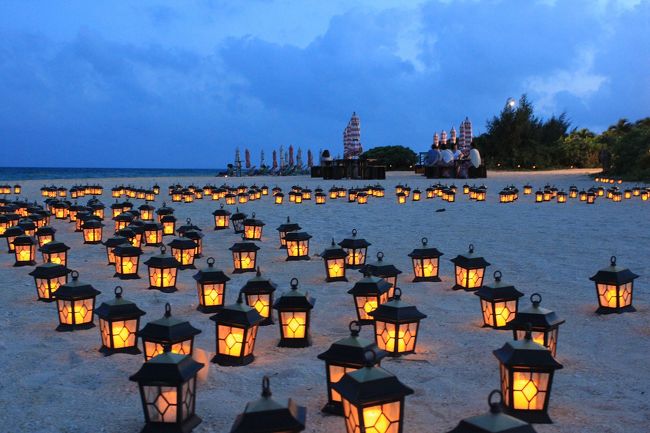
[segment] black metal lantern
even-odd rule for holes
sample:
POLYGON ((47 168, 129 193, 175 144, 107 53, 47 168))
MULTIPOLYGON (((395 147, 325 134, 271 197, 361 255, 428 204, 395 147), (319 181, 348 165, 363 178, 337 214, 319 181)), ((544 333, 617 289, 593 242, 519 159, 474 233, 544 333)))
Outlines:
POLYGON ((190 230, 183 233, 182 237, 190 239, 196 243, 194 259, 202 258, 202 245, 203 247, 202 241, 204 236, 201 231, 194 230, 190 230))
POLYGON ((139 261, 139 256, 142 255, 142 250, 138 247, 125 244, 117 245, 113 250, 113 254, 115 259, 115 272, 114 276, 124 280, 125 279, 139 279, 138 271, 139 261))
POLYGON ((37 229, 35 234, 39 247, 41 247, 46 244, 55 240, 56 229, 48 226, 42 226, 37 229))
POLYGON ((138 209, 140 212, 140 219, 144 221, 153 221, 154 217, 154 213, 155 207, 151 205, 147 202, 145 202, 145 203, 138 207, 138 209))
POLYGON ((305 232, 288 232, 285 237, 287 256, 287 261, 310 260, 309 253, 309 240, 312 236, 305 232))
POLYGON ((174 213, 174 209, 170 207, 166 206, 166 202, 163 202, 162 207, 158 208, 155 212, 158 217, 158 221, 162 223, 162 218, 167 215, 171 215, 174 213))
POLYGON ((223 230, 228 228, 230 223, 230 218, 231 212, 225 209, 221 203, 220 209, 216 210, 212 213, 214 217, 214 230, 223 230))
POLYGON ((61 332, 85 329, 89 329, 95 326, 93 322, 93 314, 96 296, 101 293, 90 284, 78 280, 79 273, 76 270, 71 272, 72 281, 63 284, 57 289, 55 297, 56 298, 59 324, 56 330, 61 332))
POLYGON ((528 423, 519 419, 503 413, 501 408, 503 401, 503 397, 500 391, 495 390, 490 393, 488 398, 488 402, 490 406, 490 412, 482 415, 475 416, 461 420, 456 428, 447 433, 536 433, 535 429, 528 423), (499 396, 499 401, 493 401, 493 396, 499 396))
POLYGON ((251 242, 238 242, 228 249, 232 252, 233 260, 233 264, 234 268, 233 273, 255 272, 257 256, 257 252, 260 248, 255 244, 251 242))
POLYGON ((599 314, 604 314, 628 312, 632 312, 636 311, 632 304, 633 298, 633 289, 634 281, 638 276, 626 268, 616 266, 616 257, 612 256, 610 260, 610 266, 600 270, 590 278, 595 284, 599 307, 595 312, 599 314))
POLYGON ((162 245, 163 237, 163 228, 162 224, 155 222, 151 221, 145 223, 143 227, 144 229, 144 240, 146 246, 152 246, 156 247, 162 245))
POLYGON ((341 397, 347 433, 402 433, 403 429, 404 405, 404 400, 407 395, 413 394, 413 390, 399 381, 397 377, 384 369, 376 365, 376 354, 370 350, 366 352, 366 362, 365 366, 357 370, 347 373, 336 383, 332 387, 341 397))
POLYGON ((165 315, 160 319, 150 322, 137 332, 137 336, 142 340, 143 349, 145 361, 146 361, 162 353, 165 345, 171 345, 171 352, 184 355, 192 355, 194 338, 197 335, 202 331, 194 327, 189 322, 172 317, 170 303, 165 303, 165 315))
POLYGON ((110 238, 103 242, 103 244, 106 248, 106 252, 108 265, 114 265, 115 263, 114 248, 120 245, 131 245, 131 244, 128 238, 123 236, 115 236, 110 238))
POLYGON ((29 275, 34 277, 38 301, 51 302, 55 300, 54 293, 58 290, 60 286, 68 282, 68 274, 71 272, 65 265, 52 263, 46 263, 36 267, 29 275))
POLYGON ((223 307, 226 291, 226 283, 231 279, 221 270, 214 267, 215 259, 210 256, 207 260, 208 267, 199 270, 193 277, 196 282, 198 295, 199 304, 196 310, 206 313, 214 313, 223 307))
POLYGON ((297 433, 305 429, 306 421, 306 408, 298 405, 290 398, 286 404, 280 403, 270 397, 272 394, 270 388, 269 378, 264 376, 262 384, 262 390, 261 399, 247 403, 243 413, 239 414, 235 420, 229 433, 297 433))
POLYGON ((273 306, 278 312, 281 338, 278 347, 307 347, 311 345, 311 341, 309 333, 310 321, 310 310, 314 307, 315 300, 298 289, 299 280, 293 277, 290 283, 291 287, 289 291, 285 292, 274 302, 273 306))
POLYGON ((24 231, 21 227, 13 226, 6 229, 3 236, 6 240, 9 253, 13 253, 15 248, 14 243, 15 239, 20 236, 24 235, 24 231))
POLYGON ((279 249, 286 249, 286 245, 285 238, 287 233, 294 232, 301 230, 301 227, 296 223, 292 223, 288 216, 286 223, 282 224, 276 229, 279 233, 280 245, 279 249))
POLYGON ((327 378, 327 391, 328 401, 326 405, 322 408, 322 412, 342 416, 343 410, 340 394, 331 387, 336 383, 339 382, 345 374, 362 368, 366 363, 365 353, 372 350, 375 354, 375 362, 380 363, 381 359, 386 356, 386 352, 378 348, 376 344, 372 341, 359 337, 361 327, 358 322, 352 321, 349 326, 351 335, 335 342, 324 352, 318 355, 318 359, 325 361, 325 365, 327 378))
POLYGON ((379 277, 373 277, 367 269, 363 278, 356 283, 347 293, 353 295, 358 320, 360 324, 370 324, 374 320, 370 313, 378 308, 379 305, 388 302, 390 292, 393 288, 389 282, 379 277))
POLYGON ((553 423, 547 413, 554 371, 564 367, 556 361, 550 351, 544 346, 534 342, 530 332, 526 332, 523 340, 507 342, 502 348, 493 352, 499 363, 501 383, 501 389, 504 399, 504 411, 509 414, 528 422, 537 423, 553 423))
POLYGON ((177 259, 173 256, 166 254, 166 247, 163 245, 160 249, 160 254, 151 257, 143 263, 148 266, 149 284, 149 289, 155 289, 165 293, 171 293, 177 290, 176 286, 177 274, 180 264, 177 259))
POLYGON ((160 221, 163 227, 163 236, 170 236, 174 235, 176 229, 175 228, 176 223, 177 219, 174 215, 168 214, 168 215, 161 216, 160 221))
POLYGON ((557 345, 559 326, 565 322, 565 321, 558 318, 555 312, 541 307, 540 305, 542 298, 540 294, 534 293, 530 298, 533 306, 517 312, 516 316, 509 324, 509 328, 513 330, 513 336, 516 341, 525 338, 525 332, 530 328, 533 341, 546 347, 550 350, 553 356, 556 356, 557 345))
POLYGON ((240 294, 244 294, 245 298, 246 304, 253 308, 259 313, 263 320, 260 322, 260 326, 265 326, 273 324, 273 316, 271 310, 274 302, 273 295, 277 287, 277 285, 269 279, 262 277, 260 268, 258 266, 256 276, 248 280, 240 290, 240 294))
POLYGON ((137 373, 133 374, 129 379, 138 383, 145 419, 145 425, 140 433, 190 433, 202 420, 195 414, 196 394, 196 377, 199 370, 205 365, 195 361, 191 357, 170 352, 168 346, 166 351, 143 364, 137 373))
POLYGON ((463 289, 469 291, 476 290, 482 286, 486 267, 490 265, 484 258, 474 253, 474 248, 473 244, 469 244, 469 253, 460 254, 450 261, 455 264, 455 278, 456 284, 451 288, 455 290, 463 289))
POLYGON ((419 326, 419 322, 427 316, 419 311, 415 306, 409 305, 401 301, 401 290, 396 288, 393 300, 379 305, 375 310, 368 313, 374 320, 375 339, 379 348, 388 352, 389 356, 399 356, 415 352, 419 326))
POLYGON ((326 273, 326 282, 343 281, 348 281, 346 277, 346 260, 348 256, 348 252, 341 248, 336 246, 334 239, 332 239, 331 246, 325 249, 321 256, 324 262, 326 273))
POLYGON ((13 241, 15 260, 14 267, 25 266, 32 266, 36 264, 35 257, 36 259, 36 246, 37 244, 33 237, 25 235, 16 236, 13 241))
POLYGON ((428 239, 424 236, 422 239, 422 248, 415 249, 408 255, 412 260, 414 276, 413 282, 438 282, 442 280, 439 277, 439 258, 444 254, 435 248, 427 248, 428 239))
POLYGON ((194 262, 197 244, 193 240, 186 238, 176 238, 167 244, 167 245, 171 247, 171 253, 180 264, 179 268, 180 270, 189 269, 195 269, 194 262))
POLYGON ((212 362, 220 365, 229 366, 240 366, 250 364, 254 359, 254 347, 258 329, 262 318, 256 309, 250 307, 244 304, 241 292, 235 304, 225 306, 209 319, 214 321, 216 326, 216 355, 212 358, 212 362))
POLYGON ((518 309, 518 299, 524 294, 517 290, 514 286, 501 282, 502 274, 499 270, 493 273, 495 282, 491 285, 484 285, 477 291, 474 294, 480 298, 480 301, 484 327, 491 327, 495 329, 507 328, 509 323, 516 317, 518 309))
POLYGON ((98 244, 102 242, 103 228, 104 224, 100 221, 94 220, 87 220, 81 225, 83 232, 84 244, 98 244))
POLYGON ((396 268, 393 264, 383 261, 384 253, 380 251, 377 254, 377 261, 375 262, 364 265, 359 271, 365 275, 366 271, 372 276, 383 278, 385 280, 391 285, 388 295, 389 299, 392 299, 394 290, 397 285, 397 276, 403 272, 396 268))
POLYGON ((123 228, 125 228, 134 220, 134 216, 132 213, 128 212, 123 212, 118 215, 112 218, 115 222, 115 230, 113 231, 118 231, 123 228))
POLYGON ((114 291, 115 297, 113 300, 102 303, 95 311, 99 319, 100 332, 102 341, 102 347, 98 350, 107 356, 117 353, 136 354, 141 353, 137 345, 137 332, 139 328, 140 317, 147 313, 138 308, 136 304, 123 298, 122 295, 123 290, 121 286, 117 286, 114 291))
POLYGON ((230 221, 233 227, 234 233, 239 234, 244 233, 244 221, 247 217, 247 214, 241 212, 240 213, 238 208, 236 208, 236 212, 231 216, 230 221))
POLYGON ((356 239, 357 229, 352 229, 352 238, 347 238, 338 243, 348 254, 346 260, 346 267, 352 269, 359 269, 366 263, 367 247, 372 245, 363 238, 356 239))
POLYGON ((182 225, 183 226, 178 227, 177 232, 178 236, 182 237, 184 236, 186 232, 194 230, 195 231, 201 231, 201 228, 196 225, 192 223, 191 218, 187 218, 186 220, 186 224, 182 225))
POLYGON ((242 236, 243 240, 252 240, 256 241, 261 240, 263 229, 264 223, 260 220, 255 218, 255 213, 253 213, 252 218, 248 218, 244 219, 243 224, 243 232, 242 236))
POLYGON ((44 263, 50 262, 56 264, 60 264, 67 267, 67 252, 70 248, 62 242, 54 241, 43 245, 40 249, 44 263))

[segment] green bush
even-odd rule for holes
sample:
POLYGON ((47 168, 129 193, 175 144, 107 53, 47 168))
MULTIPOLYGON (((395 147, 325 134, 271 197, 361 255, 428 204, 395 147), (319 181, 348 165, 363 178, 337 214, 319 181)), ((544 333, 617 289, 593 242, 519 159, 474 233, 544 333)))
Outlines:
POLYGON ((409 170, 417 161, 417 154, 411 149, 404 146, 384 146, 370 149, 362 154, 361 158, 369 160, 373 160, 382 165, 386 166, 387 170, 409 170))

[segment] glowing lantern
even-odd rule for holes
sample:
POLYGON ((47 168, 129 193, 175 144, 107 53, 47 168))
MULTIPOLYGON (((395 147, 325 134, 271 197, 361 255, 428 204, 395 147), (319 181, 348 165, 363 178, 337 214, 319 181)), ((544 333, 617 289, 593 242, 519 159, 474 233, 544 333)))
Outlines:
POLYGON ((47 226, 41 226, 36 231, 36 238, 38 242, 39 248, 46 244, 55 240, 55 235, 56 231, 54 228, 47 226))
POLYGON ((13 241, 15 260, 14 267, 23 266, 32 266, 36 264, 35 260, 36 254, 36 241, 31 236, 23 235, 18 235, 13 241))
POLYGON ((595 313, 602 314, 629 312, 637 311, 632 305, 633 297, 633 289, 634 281, 638 276, 626 268, 616 266, 616 257, 612 256, 610 260, 610 266, 600 270, 589 279, 595 282, 596 290, 599 306, 595 313))
POLYGON ((155 222, 148 222, 143 225, 144 231, 144 238, 146 246, 161 246, 163 239, 163 228, 162 224, 155 222))
POLYGON ((260 220, 255 218, 255 213, 253 213, 252 218, 248 218, 243 221, 243 240, 261 240, 264 223, 260 220))
POLYGON ((146 203, 138 207, 138 209, 140 212, 140 219, 144 221, 153 221, 154 217, 154 213, 155 207, 145 202, 146 203))
POLYGON ((214 313, 223 307, 226 291, 226 283, 231 279, 221 270, 214 267, 215 260, 211 256, 207 260, 208 267, 198 271, 193 277, 196 282, 199 302, 197 310, 204 313, 214 313))
POLYGON ((380 198, 385 196, 385 189, 379 185, 374 188, 375 196, 380 198))
POLYGON ((337 188, 338 198, 344 198, 346 194, 346 189, 342 187, 338 187, 340 188, 337 188))
POLYGON ((376 262, 364 265, 359 271, 364 274, 369 273, 369 275, 385 279, 390 285, 390 289, 387 298, 392 299, 394 290, 397 285, 397 276, 403 272, 396 268, 393 264, 383 261, 384 253, 380 251, 377 254, 377 260, 376 262))
POLYGON ((5 215, 0 214, 0 238, 3 234, 4 235, 5 230, 10 227, 10 222, 9 218, 5 215))
POLYGON ((350 188, 352 189, 348 189, 348 202, 355 202, 357 198, 358 191, 356 189, 350 188))
POLYGON ((397 202, 399 204, 405 204, 406 202, 406 194, 402 192, 400 192, 396 194, 397 202))
POLYGON ((70 248, 62 242, 54 241, 46 244, 41 247, 40 250, 42 254, 43 261, 46 263, 50 262, 56 264, 67 266, 67 252, 70 248))
POLYGON ((388 352, 389 356, 399 356, 415 352, 419 325, 420 320, 427 317, 414 306, 409 305, 401 301, 401 289, 395 288, 394 300, 381 304, 374 310, 368 313, 374 320, 375 339, 379 348, 388 352))
POLYGON ((535 194, 535 202, 538 203, 543 202, 544 200, 544 194, 543 192, 538 190, 535 194))
POLYGON ((176 238, 167 244, 167 245, 171 247, 171 253, 180 264, 179 268, 180 270, 189 269, 195 269, 194 263, 196 248, 196 244, 193 240, 186 238, 176 238))
POLYGON ((329 198, 333 200, 338 198, 338 188, 337 188, 333 186, 329 191, 329 198))
POLYGON ((532 193, 532 189, 533 189, 531 185, 527 184, 528 185, 525 185, 523 189, 524 195, 531 195, 532 193))
POLYGON ((346 271, 346 260, 348 256, 348 252, 341 248, 336 246, 333 238, 332 241, 331 246, 321 253, 324 262, 326 273, 326 282, 343 281, 348 281, 345 275, 346 271))
POLYGON ((589 191, 587 194, 587 204, 593 204, 595 203, 596 195, 593 191, 589 191))
POLYGON ((69 207, 70 207, 66 202, 60 201, 58 201, 52 205, 52 210, 54 215, 56 219, 62 220, 68 218, 69 214, 69 207))
POLYGON ((505 328, 514 319, 517 314, 518 306, 518 299, 524 295, 513 286, 501 282, 502 275, 500 271, 496 271, 494 274, 495 281, 493 285, 484 285, 475 293, 480 299, 484 327, 491 327, 495 329, 505 328))
POLYGON ((97 201, 93 202, 89 201, 88 207, 91 209, 91 213, 96 216, 102 220, 104 219, 105 213, 105 207, 101 202, 97 201))
POLYGON ((306 188, 301 190, 301 196, 303 201, 307 200, 311 200, 312 191, 309 189, 306 188))
POLYGON ((291 223, 290 219, 288 216, 286 223, 282 224, 276 229, 279 233, 280 245, 279 249, 286 249, 286 243, 285 238, 287 233, 297 231, 301 229, 299 225, 295 223, 291 223))
POLYGON ((403 426, 404 400, 407 395, 413 394, 413 390, 399 381, 396 376, 376 365, 376 354, 370 350, 366 352, 366 361, 365 366, 357 370, 347 373, 336 383, 332 385, 333 390, 341 396, 345 424, 347 433, 401 433, 403 426))
POLYGON ((14 184, 13 191, 14 195, 18 195, 21 194, 22 189, 21 185, 17 184, 15 186, 14 184))
POLYGON ((236 201, 237 196, 235 194, 228 192, 230 193, 225 194, 224 198, 225 200, 226 205, 234 205, 236 201))
POLYGON ((577 187, 573 186, 571 186, 569 190, 569 198, 574 199, 578 197, 578 191, 577 187))
POLYGON ((282 204, 283 203, 284 195, 283 193, 279 192, 274 194, 274 203, 278 205, 282 204))
POLYGON ((247 217, 247 214, 241 212, 240 213, 238 208, 236 208, 236 213, 231 216, 230 220, 232 224, 234 232, 234 233, 239 234, 244 232, 244 222, 247 217))
POLYGON ((421 192, 419 189, 415 189, 414 191, 413 189, 412 201, 420 201, 421 197, 421 192))
POLYGON ((52 263, 46 263, 36 267, 36 268, 28 274, 34 277, 38 300, 46 302, 51 302, 55 300, 55 296, 54 295, 61 285, 66 284, 68 280, 68 275, 71 271, 64 265, 52 263))
POLYGON ((317 205, 325 204, 327 195, 325 193, 321 192, 317 192, 315 195, 315 201, 317 205))
POLYGON ((542 299, 538 293, 534 293, 530 298, 532 303, 532 307, 519 311, 513 320, 509 324, 509 328, 513 330, 513 336, 515 340, 520 340, 524 338, 526 330, 530 330, 533 341, 546 347, 550 350, 553 356, 556 356, 557 345, 559 326, 565 322, 565 321, 558 318, 555 312, 539 306, 542 299))
POLYGON ((24 230, 20 227, 14 226, 6 229, 3 235, 6 240, 8 248, 8 252, 11 253, 15 250, 14 242, 17 237, 24 235, 24 230))
POLYGON ((271 310, 273 303, 273 294, 278 286, 269 279, 262 277, 260 270, 258 266, 256 276, 248 280, 244 286, 240 289, 240 295, 245 295, 246 304, 255 309, 261 316, 262 320, 259 325, 264 326, 274 324, 271 310))
POLYGON ((485 268, 490 265, 483 257, 474 254, 474 246, 470 244, 468 253, 459 255, 453 259, 450 259, 455 266, 455 277, 456 284, 451 288, 455 290, 463 289, 467 291, 475 290, 482 286, 485 268))
POLYGON ((195 242, 196 247, 195 248, 195 253, 194 258, 202 258, 202 239, 204 235, 200 231, 192 230, 184 232, 183 237, 189 239, 195 242))
POLYGON ((648 191, 644 191, 640 193, 640 194, 642 201, 648 201, 649 195, 650 197, 650 192, 648 191))
POLYGON ((290 199, 290 201, 293 201, 296 204, 301 204, 303 200, 303 198, 301 192, 294 192, 292 192, 294 191, 290 192, 290 197, 291 199, 292 193, 294 198, 293 200, 290 199))
POLYGON ((234 269, 233 273, 255 272, 257 255, 257 252, 260 248, 252 242, 238 242, 228 249, 232 252, 234 269))
POLYGON ((77 271, 71 271, 72 281, 64 284, 60 285, 55 294, 57 305, 59 324, 56 330, 62 332, 83 329, 89 329, 95 326, 93 322, 93 314, 96 296, 101 293, 89 284, 78 280, 79 275, 77 271))
POLYGON ((284 293, 274 302, 273 306, 278 312, 281 338, 278 347, 307 347, 311 345, 311 341, 309 333, 310 319, 310 310, 313 308, 315 300, 298 289, 298 280, 293 277, 290 283, 291 287, 289 291, 284 293))
POLYGON ((113 231, 119 231, 119 230, 127 227, 134 219, 134 215, 128 212, 124 212, 112 218, 115 222, 115 230, 113 231))
POLYGON ((163 245, 160 249, 160 254, 151 257, 143 263, 148 266, 149 284, 149 289, 155 289, 165 293, 171 293, 176 291, 177 272, 180 264, 175 257, 166 254, 166 247, 163 245))
POLYGON ((250 307, 244 304, 241 292, 236 303, 222 308, 215 315, 210 317, 210 320, 214 321, 216 326, 216 355, 212 358, 212 362, 227 366, 240 366, 250 364, 254 359, 254 347, 258 329, 262 318, 256 309, 250 307))
POLYGON ((248 202, 249 198, 248 194, 245 192, 241 192, 237 194, 237 202, 241 204, 244 204, 248 202))
POLYGON ((310 260, 309 253, 309 240, 312 236, 305 232, 290 232, 286 234, 285 238, 287 254, 287 261, 310 260))
POLYGON ((583 190, 579 192, 579 200, 582 201, 586 202, 587 200, 587 192, 583 190))
POLYGON ((486 199, 487 190, 486 187, 482 186, 478 188, 477 187, 476 197, 476 201, 485 201, 486 199))
POLYGON ((36 225, 32 220, 27 218, 24 218, 19 220, 17 226, 22 228, 24 230, 24 234, 28 236, 35 236, 36 230, 36 225))
POLYGON ((525 339, 506 343, 502 348, 493 352, 499 363, 501 382, 501 391, 504 397, 504 408, 505 412, 527 422, 540 423, 552 423, 547 413, 554 371, 563 368, 554 358, 550 351, 542 345, 534 342, 530 332, 526 332, 525 339))
POLYGON ((167 207, 165 202, 163 202, 163 205, 155 211, 156 215, 157 215, 158 221, 162 223, 162 218, 167 215, 171 215, 174 213, 174 209, 170 207, 167 207))
POLYGON ((103 232, 102 228, 104 225, 101 221, 93 220, 88 220, 82 224, 83 235, 84 239, 84 244, 98 244, 102 242, 102 238, 103 232))
POLYGON ((169 236, 174 235, 175 231, 176 219, 173 215, 169 214, 170 215, 166 215, 161 218, 161 222, 163 229, 163 236, 169 236))
POLYGON ((139 257, 142 253, 142 250, 138 247, 126 244, 121 244, 113 248, 113 253, 115 261, 115 272, 114 276, 124 280, 125 279, 139 279, 138 271, 139 261, 139 257))
POLYGON ((390 283, 383 279, 378 277, 374 277, 366 270, 364 277, 353 286, 347 293, 353 295, 358 320, 360 324, 370 324, 374 320, 370 313, 376 309, 381 304, 388 302, 389 298, 389 291, 393 288, 390 283))
POLYGON ((222 203, 220 209, 214 211, 212 214, 214 217, 214 230, 223 230, 228 228, 230 223, 230 217, 231 213, 223 208, 223 204, 222 203))
POLYGON ((422 240, 422 248, 415 249, 407 256, 411 257, 412 261, 414 276, 413 282, 421 282, 425 281, 430 282, 437 282, 441 281, 438 275, 439 273, 439 259, 443 254, 435 248, 427 248, 428 239, 425 236, 422 240))
POLYGON ((338 243, 348 254, 346 260, 346 268, 359 269, 366 263, 367 247, 372 245, 364 239, 356 239, 357 229, 352 229, 352 238, 347 238, 338 243))
POLYGON ((326 405, 322 408, 322 412, 340 416, 344 415, 341 400, 341 395, 333 389, 333 385, 341 380, 344 375, 357 370, 365 366, 366 362, 366 352, 371 351, 376 355, 374 360, 378 365, 382 358, 386 357, 386 352, 378 348, 376 344, 372 341, 359 337, 361 327, 358 322, 352 321, 349 326, 351 335, 335 342, 324 352, 318 355, 318 359, 325 361, 325 365, 327 378, 327 391, 328 401, 326 405))
POLYGON ((495 390, 490 393, 488 400, 491 410, 487 414, 475 416, 461 420, 456 428, 447 433, 536 433, 535 429, 526 422, 506 414, 502 413, 503 398, 500 391, 495 390), (493 401, 493 396, 499 395, 499 402, 493 401))
POLYGON ((165 306, 165 313, 162 318, 148 323, 144 328, 137 332, 137 336, 141 339, 144 351, 145 362, 162 353, 165 345, 171 345, 171 352, 184 355, 192 355, 194 337, 202 332, 187 322, 171 316, 171 307, 168 302, 165 306))
POLYGON ((357 193, 356 200, 358 204, 367 204, 368 198, 368 194, 365 192, 361 191, 357 193))
POLYGON ((122 286, 115 287, 115 299, 107 302, 103 302, 95 311, 99 319, 100 333, 102 341, 102 347, 98 350, 106 356, 117 353, 136 354, 141 353, 137 346, 137 334, 139 327, 140 317, 147 313, 137 307, 135 303, 122 298, 122 286))
POLYGON ((170 348, 167 346, 164 352, 142 365, 138 372, 129 377, 130 381, 138 382, 145 420, 145 426, 142 430, 143 433, 166 432, 190 433, 202 420, 195 414, 196 394, 196 378, 198 371, 205 365, 195 361, 189 356, 169 352, 170 348))
POLYGON ((177 229, 177 234, 182 237, 183 237, 186 232, 193 230, 197 231, 201 231, 200 227, 196 226, 197 225, 192 224, 191 218, 187 218, 186 220, 186 224, 185 224, 181 226, 177 229))

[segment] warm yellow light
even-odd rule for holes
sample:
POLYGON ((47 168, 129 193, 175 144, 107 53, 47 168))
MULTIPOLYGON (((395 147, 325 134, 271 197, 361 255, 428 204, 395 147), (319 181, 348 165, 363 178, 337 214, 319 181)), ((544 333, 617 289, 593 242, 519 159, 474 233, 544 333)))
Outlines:
POLYGON ((270 315, 270 299, 269 295, 247 295, 247 302, 249 306, 256 309, 259 314, 264 318, 268 318, 270 315))
POLYGON ((218 349, 220 354, 232 356, 240 356, 242 351, 244 333, 244 329, 222 325, 218 325, 218 349))
POLYGON ((85 300, 67 301, 58 300, 58 310, 60 323, 70 325, 76 324, 77 325, 91 322, 93 317, 93 299, 83 299, 85 300))
POLYGON ((346 258, 347 262, 347 264, 353 266, 360 265, 364 263, 365 263, 365 249, 353 249, 355 250, 350 250, 350 252, 346 258))
POLYGON ((328 275, 330 278, 343 277, 345 269, 344 270, 345 262, 342 257, 341 259, 332 259, 328 260, 328 275))
POLYGON ((255 252, 243 252, 239 253, 233 253, 234 261, 234 265, 236 269, 240 269, 245 270, 254 268, 255 260, 255 252))
POLYGON ((632 301, 632 282, 620 285, 617 291, 617 285, 599 284, 597 286, 598 290, 599 302, 601 306, 611 308, 624 307, 630 305, 632 301))
POLYGON ((484 269, 466 269, 456 265, 456 284, 465 288, 477 288, 481 286, 483 278, 484 269))
POLYGON ((306 312, 280 312, 280 318, 282 325, 282 333, 284 338, 304 338, 306 334, 306 312))
POLYGON ((112 322, 112 327, 109 322, 100 318, 100 331, 103 345, 109 348, 119 349, 123 348, 134 347, 136 344, 137 319, 112 322), (111 336, 113 344, 111 346, 111 336))
POLYGON ((197 283, 199 297, 202 301, 202 305, 207 306, 218 306, 223 305, 223 294, 224 284, 220 284, 214 283, 213 284, 207 283, 203 284, 197 283))
MULTIPOLYGON (((164 348, 162 344, 157 343, 149 341, 144 341, 145 356, 145 360, 149 360, 151 358, 163 353, 164 352, 164 348)), ((192 343, 191 339, 180 342, 171 345, 171 353, 175 353, 185 355, 191 354, 192 343)))
POLYGON ((431 258, 419 259, 415 258, 417 259, 413 259, 414 268, 414 272, 416 277, 426 277, 437 276, 438 272, 438 258, 431 258))
POLYGON ((176 279, 177 275, 177 268, 168 268, 164 269, 149 267, 149 275, 150 285, 153 287, 158 287, 162 288, 167 287, 171 287, 175 286, 176 279))
POLYGON ((309 246, 308 241, 287 241, 286 243, 288 254, 288 256, 293 257, 299 257, 308 255, 309 250, 309 246))
POLYGON ((406 323, 398 325, 391 323, 376 321, 375 323, 376 327, 377 341, 379 348, 390 352, 396 352, 400 353, 414 350, 418 324, 416 323, 406 323))

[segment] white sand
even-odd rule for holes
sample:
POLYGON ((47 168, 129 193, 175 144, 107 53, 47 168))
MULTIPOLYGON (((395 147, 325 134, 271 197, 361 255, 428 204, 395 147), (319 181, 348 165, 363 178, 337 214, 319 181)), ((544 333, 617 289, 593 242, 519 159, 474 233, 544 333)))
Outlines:
MULTIPOLYGON (((315 357, 334 341, 348 335, 347 324, 355 315, 348 289, 361 276, 353 270, 351 282, 325 284, 322 259, 314 258, 308 262, 285 262, 285 250, 279 250, 276 228, 289 216, 312 235, 311 253, 321 253, 333 236, 338 243, 354 228, 371 243, 370 258, 380 250, 405 273, 399 279, 406 300, 430 316, 422 322, 416 354, 383 362, 383 366, 416 390, 406 401, 404 432, 447 432, 462 418, 487 411, 486 395, 499 386, 498 363, 491 352, 511 338, 511 333, 481 328, 479 300, 474 294, 451 291, 453 267, 449 260, 473 243, 490 263, 487 282, 497 269, 525 295, 521 304, 529 305, 528 296, 536 291, 544 295, 542 306, 556 310, 568 322, 559 329, 558 359, 565 367, 555 375, 549 413, 556 423, 536 426, 537 432, 647 432, 650 421, 649 374, 650 346, 650 265, 650 203, 635 199, 617 203, 599 199, 594 207, 579 202, 534 204, 531 196, 522 196, 516 204, 497 204, 497 191, 507 184, 542 186, 548 182, 566 190, 573 183, 583 188, 594 184, 581 172, 497 173, 487 179, 488 203, 473 203, 459 193, 457 203, 449 204, 437 199, 397 206, 393 188, 400 181, 423 189, 433 182, 411 174, 389 174, 386 199, 371 199, 365 207, 338 199, 320 207, 311 202, 273 206, 270 196, 240 207, 266 222, 260 258, 263 271, 286 291, 293 276, 318 300, 313 311, 313 346, 306 349, 277 348, 278 326, 260 328, 255 349, 256 361, 247 367, 227 368, 210 364, 207 380, 200 383, 196 411, 203 421, 195 432, 226 432, 247 401, 258 398, 262 375, 269 374, 275 398, 292 397, 307 408, 307 432, 345 432, 343 418, 321 415, 320 409, 326 401, 324 364, 315 357), (634 303, 637 313, 597 317, 595 289, 588 277, 608 264, 610 255, 618 256, 618 263, 641 275, 635 284, 634 303), (440 283, 410 283, 412 275, 409 252, 420 245, 422 235, 443 252, 440 283)), ((99 329, 58 334, 55 305, 36 302, 31 267, 14 268, 3 238, 0 256, 0 300, 1 430, 8 432, 136 432, 144 425, 137 385, 127 378, 139 368, 144 357, 124 355, 101 356, 99 329)), ((81 233, 73 233, 73 225, 52 219, 57 238, 71 247, 68 265, 102 292, 97 303, 112 298, 115 285, 123 285, 126 296, 147 312, 142 323, 162 317, 165 302, 172 302, 174 316, 185 317, 204 332, 196 340, 198 348, 214 353, 214 324, 198 311, 192 270, 181 271, 174 295, 146 290, 147 279, 123 281, 113 278, 114 268, 106 266, 104 246, 83 246, 81 233)), ((218 265, 230 273, 233 264, 227 248, 240 239, 231 230, 213 232, 211 212, 220 204, 202 199, 192 204, 173 203, 179 223, 188 217, 204 229, 204 257, 197 262, 203 268, 206 257, 215 256, 218 265)), ((207 178, 99 180, 106 190, 102 202, 111 204, 110 188, 118 183, 149 187, 157 181, 165 194, 168 185, 177 180, 186 185, 220 184, 224 179, 207 178)), ((359 181, 327 181, 305 178, 253 178, 242 182, 281 186, 286 191, 292 184, 329 189, 332 184, 347 186, 362 185, 359 181)), ((252 274, 232 275, 227 294, 228 303, 234 302, 239 289, 252 274)), ((44 181, 21 182, 27 197, 41 201, 38 191, 44 181)), ((67 186, 86 180, 46 182, 67 186)), ((372 339, 372 327, 365 327, 361 335, 372 339)), ((158 250, 148 247, 141 263, 158 250)), ((109 218, 104 234, 107 238, 113 227, 109 218)), ((146 278, 146 266, 140 266, 140 276, 146 278)))

